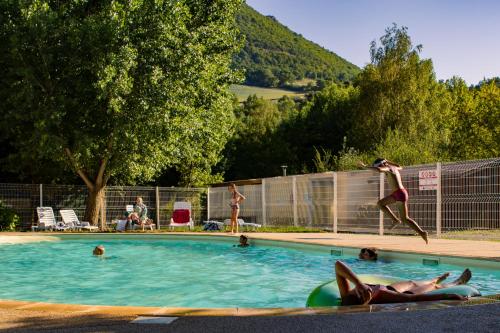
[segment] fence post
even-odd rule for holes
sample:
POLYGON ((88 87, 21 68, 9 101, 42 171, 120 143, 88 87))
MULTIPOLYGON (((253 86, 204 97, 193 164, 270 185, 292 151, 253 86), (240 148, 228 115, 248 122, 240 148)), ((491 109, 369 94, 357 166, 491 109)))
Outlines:
POLYGON ((207 187, 207 200, 206 198, 207 202, 207 221, 210 221, 210 187, 207 187))
MULTIPOLYGON (((380 173, 379 178, 379 199, 382 199, 384 196, 384 181, 385 181, 383 173, 380 173)), ((384 235, 384 214, 382 210, 379 210, 379 235, 384 235)))
POLYGON ((40 207, 43 207, 43 186, 41 183, 39 186, 40 207))
POLYGON ((106 222, 106 193, 104 189, 104 192, 102 199, 101 197, 101 217, 100 221, 101 227, 101 231, 103 231, 105 230, 106 222))
POLYGON ((265 179, 262 179, 261 188, 262 207, 262 223, 265 227, 266 223, 266 211, 265 186, 265 179))
POLYGON ((437 180, 436 195, 436 236, 440 238, 441 232, 441 219, 442 199, 441 182, 442 184, 441 177, 441 162, 438 162, 436 165, 437 180))
POLYGON ((337 172, 333 172, 333 232, 336 234, 338 231, 338 218, 337 199, 337 172))
POLYGON ((299 222, 297 214, 297 178, 298 177, 294 176, 292 178, 292 192, 293 212, 293 224, 295 227, 299 225, 299 222))
POLYGON ((159 188, 157 185, 155 188, 155 192, 156 210, 156 220, 157 230, 160 230, 160 199, 159 188))

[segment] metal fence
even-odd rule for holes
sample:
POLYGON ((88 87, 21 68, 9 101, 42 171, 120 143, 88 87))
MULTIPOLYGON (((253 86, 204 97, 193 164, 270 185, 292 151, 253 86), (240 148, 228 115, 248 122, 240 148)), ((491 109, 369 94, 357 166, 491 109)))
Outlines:
MULTIPOLYGON (((134 203, 137 196, 141 196, 148 209, 148 215, 159 227, 166 227, 170 222, 175 201, 189 201, 192 205, 193 220, 198 223, 206 218, 206 197, 207 189, 203 188, 144 187, 131 187, 107 186, 105 193, 105 202, 104 206, 105 216, 104 223, 109 224, 114 220, 123 218, 126 205, 134 203)), ((53 208, 57 221, 61 220, 59 212, 60 209, 74 209, 79 219, 83 220, 84 216, 88 192, 86 186, 70 185, 46 185, 38 184, 34 185, 18 184, 0 184, 0 200, 7 206, 13 209, 21 218, 21 229, 27 229, 36 224, 38 219, 35 207, 47 206, 53 208)))
MULTIPOLYGON (((261 179, 261 184, 238 186, 239 191, 248 198, 241 205, 240 217, 247 221, 268 226, 292 226, 313 228, 344 232, 359 232, 384 234, 384 225, 391 225, 389 219, 382 214, 376 205, 378 199, 390 194, 391 190, 382 174, 364 170, 345 172, 332 172, 261 179)), ((483 160, 434 164, 406 167, 402 172, 403 182, 409 193, 409 214, 425 230, 439 235, 443 231, 475 229, 500 229, 500 158, 483 160)), ((123 217, 126 205, 134 202, 136 196, 141 196, 148 207, 149 215, 159 227, 166 227, 169 223, 175 201, 190 201, 193 207, 193 219, 197 225, 204 220, 224 220, 230 217, 230 194, 226 187, 196 188, 149 187, 129 187, 107 186, 104 209, 106 224, 123 217)), ((37 223, 36 206, 51 206, 59 220, 59 209, 74 209, 79 218, 83 219, 87 197, 87 187, 74 185, 0 184, 0 199, 5 205, 14 209, 21 218, 23 230, 37 223)), ((401 226, 390 232, 401 234, 412 232, 409 228, 401 226)))
MULTIPOLYGON (((391 225, 390 220, 381 213, 376 204, 379 199, 390 194, 391 190, 384 176, 372 171, 333 172, 262 179, 262 183, 257 185, 242 185, 237 188, 246 198, 241 207, 240 215, 243 219, 268 226, 301 226, 335 231, 376 233, 384 234, 384 225, 391 225)), ((410 195, 409 208, 410 216, 425 230, 439 235, 443 231, 475 229, 500 229, 500 158, 483 160, 434 164, 406 167, 402 172, 403 183, 410 195)), ((208 215, 211 220, 225 219, 230 215, 230 194, 226 187, 211 187, 209 191, 208 215)), ((403 234, 412 232, 408 227, 400 226, 390 233, 403 234)))

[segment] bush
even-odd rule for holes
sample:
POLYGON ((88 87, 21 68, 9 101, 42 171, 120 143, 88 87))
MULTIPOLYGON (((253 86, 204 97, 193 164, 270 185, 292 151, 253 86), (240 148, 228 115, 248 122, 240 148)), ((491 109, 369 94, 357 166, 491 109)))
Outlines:
POLYGON ((20 218, 14 211, 14 210, 8 207, 1 201, 0 202, 0 230, 13 231, 15 231, 17 226, 20 224, 20 218))

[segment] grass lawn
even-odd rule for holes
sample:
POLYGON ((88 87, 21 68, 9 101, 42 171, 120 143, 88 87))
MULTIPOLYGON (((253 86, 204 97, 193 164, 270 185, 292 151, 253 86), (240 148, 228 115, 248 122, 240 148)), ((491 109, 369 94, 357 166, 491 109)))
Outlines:
POLYGON ((265 99, 270 100, 278 99, 285 95, 294 97, 292 96, 300 97, 304 95, 303 93, 299 93, 292 91, 280 89, 270 88, 264 88, 251 86, 239 85, 231 85, 230 90, 232 92, 237 96, 239 102, 245 101, 249 96, 254 94, 265 99))

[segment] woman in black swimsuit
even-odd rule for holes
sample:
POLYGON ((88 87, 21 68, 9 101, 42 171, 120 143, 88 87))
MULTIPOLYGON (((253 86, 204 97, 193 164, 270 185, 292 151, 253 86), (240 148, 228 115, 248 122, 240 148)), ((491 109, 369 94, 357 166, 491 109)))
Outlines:
POLYGON ((356 305, 411 302, 420 301, 445 300, 465 300, 465 297, 455 294, 444 294, 426 295, 424 293, 434 290, 467 283, 471 277, 471 271, 467 268, 458 279, 448 284, 438 284, 449 276, 448 272, 432 280, 424 281, 414 281, 412 280, 397 282, 387 286, 381 285, 374 285, 362 283, 356 275, 347 265, 338 260, 335 265, 336 278, 342 300, 342 305, 356 305), (350 281, 355 287, 351 289, 349 283, 350 281))
POLYGON ((237 222, 239 211, 240 205, 239 207, 240 202, 241 202, 246 199, 242 194, 237 191, 235 183, 231 183, 228 189, 231 193, 230 208, 231 206, 231 233, 234 233, 234 227, 236 227, 236 233, 238 233, 238 222, 237 222))

